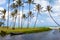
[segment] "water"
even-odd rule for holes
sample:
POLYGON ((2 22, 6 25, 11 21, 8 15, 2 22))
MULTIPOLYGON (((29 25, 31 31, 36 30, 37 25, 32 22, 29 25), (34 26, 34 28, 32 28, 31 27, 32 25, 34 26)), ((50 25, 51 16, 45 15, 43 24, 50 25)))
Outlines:
POLYGON ((0 40, 60 40, 60 32, 57 30, 53 30, 51 31, 39 33, 35 33, 22 35, 17 35, 13 36, 7 35, 5 37, 1 37, 0 35, 0 40))

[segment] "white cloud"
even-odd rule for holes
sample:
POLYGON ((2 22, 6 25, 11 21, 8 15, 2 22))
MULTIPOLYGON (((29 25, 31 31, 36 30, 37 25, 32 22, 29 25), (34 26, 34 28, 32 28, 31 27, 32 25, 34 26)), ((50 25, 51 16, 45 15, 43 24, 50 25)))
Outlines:
POLYGON ((60 11, 60 0, 57 0, 54 6, 52 4, 53 10, 53 11, 57 11, 56 12, 60 11))
POLYGON ((40 20, 40 23, 44 23, 45 21, 44 20, 40 20))
POLYGON ((54 5, 52 9, 53 9, 53 11, 59 12, 60 10, 60 4, 58 7, 57 5, 59 4, 55 5, 54 5))
POLYGON ((48 1, 44 0, 35 0, 34 2, 38 4, 40 4, 44 7, 47 7, 45 6, 49 5, 48 1))
POLYGON ((5 2, 6 4, 6 0, 0 0, 0 5, 4 4, 5 2))
POLYGON ((0 7, 0 10, 4 10, 4 8, 2 7, 0 7))

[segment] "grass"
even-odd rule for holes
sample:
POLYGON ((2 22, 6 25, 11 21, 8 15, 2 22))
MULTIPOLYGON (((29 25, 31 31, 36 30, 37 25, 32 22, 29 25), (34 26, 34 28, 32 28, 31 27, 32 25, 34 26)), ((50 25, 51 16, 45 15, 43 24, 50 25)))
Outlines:
POLYGON ((1 30, 5 32, 7 33, 5 34, 10 34, 11 32, 18 33, 20 32, 25 34, 34 33, 47 31, 51 30, 51 29, 47 27, 43 27, 35 28, 21 28, 23 29, 19 28, 15 28, 15 30, 11 29, 13 28, 9 28, 7 29, 6 27, 2 28, 4 27, 0 27, 0 32, 1 34, 1 30))

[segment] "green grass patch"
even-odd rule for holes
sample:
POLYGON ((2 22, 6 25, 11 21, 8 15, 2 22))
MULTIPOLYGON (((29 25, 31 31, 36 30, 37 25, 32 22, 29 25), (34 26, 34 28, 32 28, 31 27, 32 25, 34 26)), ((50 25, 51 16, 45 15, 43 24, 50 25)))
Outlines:
MULTIPOLYGON (((5 27, 0 27, 0 35, 2 30, 3 31, 7 33, 5 34, 10 34, 11 32, 18 33, 20 32, 26 34, 32 33, 43 32, 51 30, 51 29, 47 27, 43 27, 33 28, 21 28, 23 29, 19 28, 15 28, 14 31, 12 28, 8 28, 8 29, 5 27)), ((4 33, 3 32, 3 34, 4 34, 4 33)))

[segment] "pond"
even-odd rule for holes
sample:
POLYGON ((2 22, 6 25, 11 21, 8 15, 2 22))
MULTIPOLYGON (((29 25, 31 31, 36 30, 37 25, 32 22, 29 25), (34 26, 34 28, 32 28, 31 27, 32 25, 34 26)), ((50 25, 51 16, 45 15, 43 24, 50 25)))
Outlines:
POLYGON ((1 37, 0 35, 0 40, 60 40, 60 32, 57 30, 53 30, 51 31, 38 33, 27 34, 21 35, 17 35, 13 36, 7 35, 5 37, 1 37))

